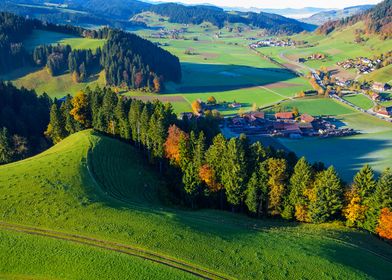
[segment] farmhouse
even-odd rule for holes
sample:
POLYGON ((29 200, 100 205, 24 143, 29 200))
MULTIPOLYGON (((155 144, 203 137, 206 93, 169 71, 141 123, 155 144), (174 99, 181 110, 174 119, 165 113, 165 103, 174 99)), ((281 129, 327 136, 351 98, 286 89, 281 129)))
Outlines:
POLYGON ((232 108, 241 108, 242 107, 241 103, 234 102, 234 103, 229 104, 229 107, 232 108))
POLYGON ((374 101, 379 101, 380 99, 380 94, 374 92, 372 93, 371 94, 371 99, 374 101))
POLYGON ((308 114, 302 114, 300 117, 301 122, 304 123, 309 123, 311 124, 315 119, 314 117, 308 114))
POLYGON ((386 117, 391 117, 392 115, 392 107, 381 107, 375 112, 379 115, 386 117))
POLYGON ((375 82, 372 87, 373 90, 381 92, 386 90, 387 89, 386 84, 377 82, 375 82))
POLYGON ((280 112, 275 114, 275 118, 278 120, 289 120, 294 118, 294 116, 292 112, 280 112))

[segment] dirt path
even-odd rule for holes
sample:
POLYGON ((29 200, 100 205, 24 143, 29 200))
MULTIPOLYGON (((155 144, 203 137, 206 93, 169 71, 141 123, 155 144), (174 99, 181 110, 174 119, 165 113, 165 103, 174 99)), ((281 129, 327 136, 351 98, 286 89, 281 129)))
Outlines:
POLYGON ((145 250, 135 247, 115 242, 108 241, 76 234, 72 234, 35 227, 6 223, 7 222, 0 222, 0 229, 16 232, 45 237, 77 243, 116 252, 132 256, 137 257, 180 270, 204 279, 232 279, 225 276, 220 275, 197 266, 166 256, 145 250))

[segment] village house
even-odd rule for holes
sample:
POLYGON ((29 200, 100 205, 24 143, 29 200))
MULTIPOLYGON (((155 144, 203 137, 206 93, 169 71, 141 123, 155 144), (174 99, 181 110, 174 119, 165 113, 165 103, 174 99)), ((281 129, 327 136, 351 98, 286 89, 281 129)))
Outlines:
POLYGON ((371 99, 374 101, 379 101, 380 99, 380 94, 373 92, 371 94, 371 99))
POLYGON ((315 119, 314 117, 308 114, 302 114, 300 117, 301 122, 304 123, 312 123, 315 119))
POLYGON ((377 82, 375 82, 372 87, 373 90, 381 92, 386 90, 386 84, 377 82))
POLYGON ((278 120, 290 120, 294 118, 294 116, 292 112, 279 112, 275 114, 275 118, 278 120))
POLYGON ((241 108, 242 107, 241 103, 234 102, 234 103, 229 104, 229 107, 232 108, 241 108))
POLYGON ((385 117, 391 117, 392 115, 392 107, 380 107, 376 112, 377 114, 385 117))

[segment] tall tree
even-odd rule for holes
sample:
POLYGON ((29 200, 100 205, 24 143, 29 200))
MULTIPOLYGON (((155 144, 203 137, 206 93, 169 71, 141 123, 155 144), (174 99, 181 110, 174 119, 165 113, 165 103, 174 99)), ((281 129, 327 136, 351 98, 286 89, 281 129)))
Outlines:
POLYGON ((0 131, 0 165, 3 164, 5 164, 11 162, 12 158, 12 150, 11 143, 9 137, 7 128, 3 127, 0 131))
POLYGON ((267 168, 266 163, 261 163, 257 169, 253 173, 247 185, 245 204, 247 205, 249 211, 259 216, 266 214, 267 210, 268 190, 268 172, 267 168))
POLYGON ((47 129, 45 133, 45 135, 49 137, 55 144, 59 142, 63 139, 68 135, 66 130, 65 127, 65 121, 62 113, 59 109, 57 105, 57 104, 54 103, 51 108, 50 115, 50 122, 47 129))
POLYGON ((287 164, 285 159, 271 158, 267 160, 269 178, 268 182, 269 192, 269 198, 268 205, 269 211, 271 215, 278 215, 282 213, 283 207, 284 197, 286 192, 287 186, 286 188, 287 182, 287 164))
POLYGON ((314 186, 314 194, 315 196, 313 200, 311 200, 309 208, 309 212, 311 220, 316 223, 321 223, 330 220, 341 212, 343 205, 343 196, 344 190, 341 181, 336 172, 332 166, 325 171, 323 171, 316 175, 314 186))
POLYGON ((70 113, 74 118, 77 122, 78 122, 85 128, 89 128, 91 125, 91 115, 89 103, 88 98, 84 91, 80 91, 73 97, 72 102, 72 104, 73 108, 70 113))

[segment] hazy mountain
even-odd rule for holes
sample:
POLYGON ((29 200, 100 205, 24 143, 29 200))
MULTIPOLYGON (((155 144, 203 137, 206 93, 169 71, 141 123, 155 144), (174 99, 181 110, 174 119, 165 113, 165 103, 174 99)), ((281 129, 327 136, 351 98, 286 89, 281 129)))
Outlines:
POLYGON ((370 9, 374 7, 374 5, 359 5, 361 6, 356 6, 344 8, 345 9, 337 10, 323 11, 315 14, 309 17, 300 19, 300 21, 311 24, 320 25, 321 25, 329 21, 332 21, 337 20, 359 14, 370 9))

